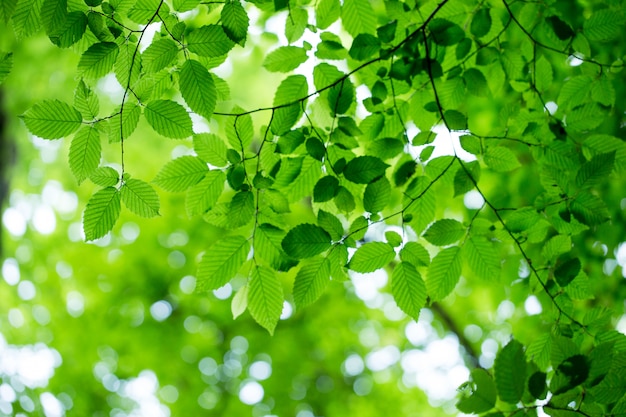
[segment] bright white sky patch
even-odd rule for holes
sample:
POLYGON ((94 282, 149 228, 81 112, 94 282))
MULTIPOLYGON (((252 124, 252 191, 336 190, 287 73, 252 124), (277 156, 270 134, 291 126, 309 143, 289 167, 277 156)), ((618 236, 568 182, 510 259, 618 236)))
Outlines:
POLYGON ((160 300, 152 304, 150 308, 150 312, 153 318, 157 321, 163 321, 171 315, 172 311, 172 307, 170 303, 164 300, 160 300))
POLYGON ((256 404, 262 400, 264 395, 264 390, 262 386, 258 382, 254 381, 248 381, 243 383, 240 389, 239 394, 239 398, 241 402, 248 405, 252 405, 256 404))
POLYGON ((2 269, 2 275, 7 284, 12 285, 16 285, 20 280, 20 272, 19 265, 16 259, 12 258, 8 258, 3 262, 2 269))
POLYGON ((535 295, 531 295, 525 300, 524 307, 528 315, 537 315, 541 313, 542 312, 542 308, 541 304, 535 295))
POLYGON ((248 372, 251 377, 257 380, 264 380, 270 377, 272 373, 272 369, 271 364, 265 361, 256 361, 250 365, 248 372))
POLYGON ((15 208, 9 207, 4 212, 2 218, 3 224, 10 234, 16 237, 22 237, 26 231, 27 224, 27 220, 21 212, 15 208))

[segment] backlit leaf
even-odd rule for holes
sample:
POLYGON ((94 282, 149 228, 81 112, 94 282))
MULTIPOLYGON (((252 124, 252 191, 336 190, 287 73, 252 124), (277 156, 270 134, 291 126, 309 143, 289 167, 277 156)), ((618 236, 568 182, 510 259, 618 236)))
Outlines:
POLYGON ((486 281, 494 282, 498 282, 500 277, 501 265, 500 257, 493 244, 485 238, 480 236, 470 236, 465 242, 462 248, 462 252, 471 270, 480 278, 486 281))
POLYGON ((443 246, 451 244, 458 241, 466 232, 467 228, 462 224, 456 220, 452 219, 441 219, 432 224, 423 235, 424 238, 434 245, 443 246))
POLYGON ((594 12, 589 19, 585 21, 583 28, 583 32, 590 41, 597 41, 604 42, 614 39, 623 33, 625 20, 621 14, 615 11, 608 9, 602 9, 594 12))
POLYGON ((416 267, 426 266, 430 265, 430 255, 426 249, 423 246, 416 242, 407 242, 401 250, 399 254, 402 261, 410 263, 416 267))
POLYGON ((361 184, 367 184, 383 176, 388 165, 378 158, 373 156, 361 156, 353 159, 347 164, 343 172, 346 179, 354 183, 361 184))
POLYGON ((386 243, 380 242, 368 242, 359 247, 350 260, 348 267, 353 271, 363 273, 373 272, 389 264, 395 257, 395 252, 392 246, 386 243))
POLYGON ((521 166, 515 155, 509 148, 502 146, 491 146, 487 148, 484 157, 484 161, 487 166, 497 172, 508 172, 521 166))
POLYGON ((26 126, 31 133, 45 139, 58 139, 69 135, 76 131, 81 125, 82 121, 82 116, 76 109, 61 101, 57 100, 47 100, 35 105, 24 113, 22 117, 26 126))
POLYGON ((234 43, 225 32, 222 26, 218 25, 206 25, 192 31, 187 37, 187 44, 189 51, 205 57, 219 57, 229 52, 234 47, 234 43))
POLYGON ((430 298, 434 301, 440 301, 452 292, 459 280, 461 272, 461 260, 459 254, 459 247, 454 246, 442 250, 436 255, 430 265, 426 279, 426 284, 430 298))
POLYGON ((459 411, 469 414, 474 414, 483 413, 493 408, 496 402, 496 386, 490 374, 485 370, 481 368, 477 368, 471 371, 471 388, 467 394, 461 389, 461 397, 456 406, 459 411))
POLYGON ((180 74, 180 91, 188 106, 196 113, 208 119, 212 116, 215 107, 217 96, 216 88, 212 77, 206 68, 200 63, 194 60, 187 60, 181 69, 180 74))
POLYGON ((147 72, 157 72, 171 65, 178 53, 178 46, 174 41, 168 38, 164 38, 155 41, 150 44, 142 54, 142 60, 144 67, 147 72))
POLYGON ((93 79, 97 79, 102 77, 111 71, 119 53, 119 48, 117 44, 110 42, 102 42, 100 43, 96 43, 89 47, 82 55, 78 64, 78 71, 84 78, 93 79))
POLYGON ((375 30, 377 25, 375 14, 370 2, 357 0, 344 0, 341 12, 342 23, 347 32, 354 37, 362 33, 375 34, 375 30))
POLYGON ((274 270, 264 266, 256 266, 253 270, 249 283, 248 298, 248 310, 255 321, 267 330, 272 335, 282 312, 284 298, 281 284, 274 270))
POLYGON ((598 154, 594 156, 587 162, 582 165, 576 176, 576 185, 581 188, 588 188, 593 187, 599 184, 603 181, 606 181, 614 166, 615 156, 616 152, 610 152, 608 153, 598 154))
POLYGON ((155 190, 147 183, 138 179, 131 178, 124 181, 120 190, 121 194, 121 200, 129 210, 142 217, 153 217, 159 215, 159 209, 160 205, 158 196, 155 190))
POLYGON ((339 0, 322 0, 317 3, 316 14, 316 26, 320 29, 325 29, 333 23, 338 19, 341 13, 341 6, 339 0))
POLYGON ((412 263, 402 262, 394 267, 392 275, 391 286, 391 292, 396 302, 402 311, 415 320, 418 320, 420 310, 425 306, 427 295, 426 286, 420 274, 412 263))
POLYGON ((243 46, 245 44, 249 23, 249 18, 244 8, 239 1, 229 1, 224 4, 221 13, 221 19, 224 31, 229 38, 234 42, 243 46))
POLYGON ((157 185, 165 190, 172 192, 177 192, 184 191, 204 179, 208 171, 207 164, 197 157, 185 155, 175 159, 167 163, 159 172, 153 181, 157 185))
POLYGON ((287 132, 298 120, 302 113, 302 106, 299 101, 307 96, 308 92, 308 86, 306 78, 301 75, 292 75, 283 80, 276 91, 274 99, 274 106, 281 106, 274 111, 274 117, 272 121, 271 128, 272 132, 277 135, 281 135, 287 132))
POLYGON ((316 301, 323 293, 330 279, 330 263, 327 258, 317 257, 305 262, 296 275, 294 283, 293 294, 295 303, 297 308, 302 308, 316 301))
POLYGON ((229 164, 226 157, 227 147, 223 140, 219 137, 213 134, 207 133, 193 135, 193 143, 194 149, 198 156, 210 164, 217 167, 223 167, 229 164))
POLYGON ((511 340, 496 356, 494 368, 495 374, 495 380, 498 393, 501 400, 512 404, 515 404, 519 402, 524 392, 526 377, 526 362, 524 356, 523 346, 515 340, 511 340))
POLYGON ((100 161, 101 151, 100 132, 93 126, 81 128, 77 133, 72 140, 69 152, 69 164, 71 169, 79 184, 91 175, 96 169, 100 161))
POLYGON ((89 241, 101 238, 111 231, 119 216, 121 208, 119 191, 113 187, 106 187, 95 193, 89 200, 86 206, 83 216, 83 228, 86 240, 89 241))
POLYGON ((185 138, 192 135, 192 122, 189 115, 183 106, 171 100, 157 100, 149 102, 144 111, 146 119, 152 128, 158 133, 169 138, 185 138))
POLYGON ((226 180, 226 176, 222 171, 216 170, 210 170, 202 180, 196 184, 191 186, 187 191, 185 204, 187 215, 190 217, 203 213, 213 207, 222 193, 226 180))
POLYGON ((275 72, 288 72, 295 69, 307 60, 307 51, 303 48, 292 46, 282 46, 268 54, 264 60, 263 65, 268 71, 275 72))
POLYGON ((305 223, 297 226, 290 230, 282 241, 282 249, 290 256, 299 259, 312 257, 325 251, 331 247, 331 236, 322 228, 312 224, 305 223))
POLYGON ((363 200, 363 205, 365 210, 371 213, 377 213, 383 210, 389 202, 391 193, 391 186, 389 180, 384 176, 375 181, 368 184, 365 189, 363 200))
POLYGON ((236 235, 232 235, 219 240, 209 248, 204 254, 198 266, 196 291, 201 292, 220 288, 231 280, 236 274, 247 258, 250 251, 250 242, 242 236, 236 235))

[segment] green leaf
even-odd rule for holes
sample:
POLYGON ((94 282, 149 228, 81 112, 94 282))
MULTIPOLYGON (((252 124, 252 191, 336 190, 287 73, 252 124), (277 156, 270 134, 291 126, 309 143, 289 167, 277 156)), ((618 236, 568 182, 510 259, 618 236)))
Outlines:
POLYGON ((322 0, 317 3, 317 5, 315 14, 316 18, 316 26, 320 29, 325 29, 333 23, 340 17, 341 11, 341 6, 339 0, 322 0))
POLYGON ((391 194, 391 186, 389 181, 384 175, 378 179, 368 184, 365 189, 363 200, 363 205, 365 210, 371 213, 377 213, 383 210, 388 205, 391 194))
POLYGON ((119 216, 121 208, 120 199, 120 194, 116 188, 112 187, 106 187, 95 193, 89 200, 86 206, 83 217, 83 228, 86 240, 89 241, 101 238, 111 231, 119 216))
POLYGON ((395 248, 401 246, 403 242, 403 238, 397 232, 393 231, 386 231, 385 234, 385 238, 388 244, 395 248))
POLYGON ((296 275, 294 283, 293 292, 294 301, 297 308, 302 308, 316 301, 323 293, 330 279, 330 263, 327 258, 317 257, 305 262, 296 275))
POLYGON ((308 91, 308 85, 306 79, 303 75, 292 75, 283 80, 276 91, 274 99, 274 106, 281 106, 274 111, 274 116, 271 126, 272 133, 279 135, 285 134, 299 119, 302 114, 302 104, 298 101, 307 97, 308 91))
POLYGON ((606 181, 614 166, 616 152, 610 152, 608 153, 598 154, 594 156, 587 162, 582 165, 577 174, 575 182, 577 186, 583 189, 593 187, 600 184, 604 181, 606 181))
POLYGON ((274 270, 264 266, 256 266, 253 270, 249 284, 248 297, 248 309, 254 320, 268 331, 272 335, 282 312, 284 299, 281 284, 274 270))
POLYGON ((140 76, 142 63, 141 60, 141 55, 139 52, 139 45, 132 43, 126 43, 120 46, 118 55, 114 67, 114 72, 118 81, 124 88, 129 87, 137 82, 140 76))
POLYGON ((392 294, 399 308, 410 317, 417 321, 419 317, 420 310, 424 307, 427 297, 426 286, 420 274, 412 263, 402 262, 395 266, 392 274, 391 289, 392 294))
POLYGON ((480 164, 476 161, 471 161, 464 164, 465 169, 462 168, 457 170, 454 177, 454 197, 461 195, 473 189, 480 178, 481 171, 480 168, 480 164))
POLYGON ((88 178, 95 184, 104 187, 111 187, 116 185, 119 181, 119 175, 117 171, 110 167, 106 166, 97 168, 88 178))
POLYGON ((218 241, 209 248, 204 254, 198 266, 197 277, 197 285, 196 290, 200 292, 217 289, 223 286, 231 280, 246 260, 250 251, 250 242, 242 236, 236 235, 232 235, 218 241))
POLYGON ((32 134, 45 139, 58 139, 69 135, 76 131, 81 126, 82 120, 82 116, 76 109, 65 103, 58 100, 47 100, 35 105, 24 113, 22 117, 27 128, 32 134))
POLYGON ((493 408, 496 402, 496 386, 490 374, 485 370, 481 368, 477 368, 471 371, 471 382, 469 382, 469 391, 464 391, 462 386, 460 389, 461 393, 461 397, 456 405, 457 409, 462 412, 468 414, 477 414, 486 412, 493 408))
POLYGON ((67 0, 44 0, 40 14, 42 26, 43 26, 46 33, 49 36, 61 27, 62 27, 66 18, 67 10, 67 0))
POLYGON ((499 282, 501 271, 501 262, 500 257, 494 247, 494 244, 483 237, 477 236, 470 236, 465 242, 462 249, 463 256, 471 270, 480 278, 486 281, 493 282, 499 282))
POLYGON ((581 261, 577 258, 571 258, 559 264, 556 268, 554 272, 555 277, 557 282, 561 287, 565 287, 571 283, 576 277, 579 273, 581 269, 581 261))
POLYGON ((255 207, 254 200, 254 194, 250 191, 240 191, 234 195, 229 205, 228 222, 229 227, 233 228, 240 227, 245 225, 254 219, 255 207))
POLYGON ((290 8, 289 15, 286 20, 285 25, 285 35, 289 43, 293 43, 299 40, 302 36, 308 24, 308 13, 306 9, 299 7, 294 8, 290 8))
POLYGON ((187 46, 190 51, 204 57, 218 57, 226 54, 234 47, 234 43, 228 36, 221 25, 206 25, 192 31, 187 36, 187 46))
POLYGON ((407 242, 401 250, 399 254, 400 258, 403 262, 407 262, 417 267, 426 266, 430 265, 430 256, 427 250, 423 246, 416 242, 407 242))
POLYGON ((215 107, 217 96, 217 91, 212 76, 202 64, 194 60, 187 60, 181 69, 179 82, 181 94, 189 107, 198 114, 209 120, 212 115, 215 107))
POLYGON ((341 12, 342 23, 347 32, 354 37, 362 33, 376 34, 375 33, 377 25, 375 14, 371 4, 367 1, 355 0, 344 0, 341 12))
POLYGON ((345 74, 341 73, 342 77, 341 81, 334 85, 328 90, 327 97, 328 105, 331 111, 331 115, 335 117, 340 114, 345 114, 351 107, 355 99, 355 90, 353 85, 349 78, 345 77, 345 74))
POLYGON ((514 153, 509 148, 502 146, 491 146, 487 148, 484 157, 484 161, 487 166, 493 170, 499 172, 506 172, 511 171, 521 166, 514 153))
POLYGON ((542 55, 535 63, 535 86, 539 92, 544 92, 552 86, 553 80, 553 72, 552 67, 549 61, 542 55))
POLYGON ((317 182, 314 188, 313 192, 313 196, 314 202, 319 203, 329 201, 333 199, 337 194, 339 186, 339 182, 337 178, 329 175, 322 178, 317 182))
POLYGON ((249 21, 248 16, 244 8, 238 0, 236 1, 230 1, 224 4, 221 13, 221 20, 223 27, 223 29, 227 36, 234 42, 244 47, 248 31, 249 21))
POLYGON ((624 16, 619 12, 608 9, 603 9, 593 13, 589 19, 584 22, 583 28, 583 32, 588 39, 593 42, 606 42, 615 39, 623 33, 624 27, 624 16))
POLYGON ((32 0, 30 1, 22 0, 17 3, 12 18, 13 27, 17 38, 20 39, 27 37, 35 33, 39 28, 41 24, 40 13, 42 6, 44 0, 32 0))
POLYGON ((330 213, 320 209, 318 213, 318 225, 328 232, 333 240, 336 241, 340 240, 344 233, 344 229, 342 224, 340 220, 334 215, 330 213))
POLYGON ((555 259, 561 254, 569 252, 572 248, 572 242, 570 236, 562 235, 557 235, 550 238, 544 245, 542 249, 542 254, 546 259, 551 260, 555 259))
POLYGON ((248 292, 249 286, 246 284, 239 289, 233 297, 231 304, 231 310, 234 320, 246 311, 248 303, 248 292))
POLYGON ((429 267, 426 282, 428 293, 432 301, 440 301, 452 292, 459 280, 461 272, 461 260, 459 254, 459 247, 455 246, 441 250, 435 257, 429 267))
POLYGON ((603 223, 609 219, 610 217, 608 209, 605 203, 599 198, 591 193, 581 192, 574 199, 571 203, 570 208, 571 212, 577 220, 584 224, 592 226, 603 223))
POLYGON ((0 21, 4 21, 6 24, 10 20, 13 13, 17 4, 18 0, 5 0, 1 2, 0 3, 0 21))
POLYGON ((355 209, 356 205, 354 197, 350 191, 346 187, 338 186, 337 193, 334 199, 335 204, 338 210, 347 213, 351 213, 355 209))
POLYGON ((213 134, 207 133, 202 133, 193 135, 193 147, 198 156, 210 164, 216 167, 225 167, 229 163, 226 157, 227 148, 223 140, 219 137, 213 134))
POLYGON ((145 107, 144 114, 146 119, 152 128, 158 133, 169 138, 185 138, 193 134, 191 118, 183 106, 171 100, 156 100, 151 102, 145 107))
POLYGON ((610 371, 599 384, 589 389, 589 392, 598 403, 603 404, 609 404, 619 401, 626 393, 626 376, 622 370, 620 371, 610 371))
POLYGON ((142 61, 144 69, 148 72, 155 73, 171 65, 178 55, 178 46, 174 41, 168 38, 164 38, 152 42, 145 50, 142 54, 142 61))
POLYGON ((89 47, 82 55, 78 64, 78 72, 80 76, 90 79, 98 79, 109 73, 117 59, 119 52, 119 48, 117 44, 110 42, 102 42, 100 43, 96 43, 89 47))
POLYGON ((74 96, 74 106, 82 115, 84 119, 89 120, 95 119, 98 115, 99 111, 99 102, 98 98, 89 87, 85 84, 83 80, 81 79, 76 88, 74 96))
MULTIPOLYGON (((236 117, 233 122, 229 122, 226 126, 226 133, 228 142, 233 148, 242 152, 248 148, 252 142, 254 135, 254 129, 252 119, 249 114, 243 114, 243 115, 236 117)), ((243 113, 243 109, 236 106, 233 109, 233 113, 243 113)))
POLYGON ((0 86, 4 82, 10 73, 13 65, 13 53, 0 53, 0 86))
POLYGON ((263 62, 263 66, 270 72, 288 72, 295 69, 307 60, 307 51, 303 48, 292 46, 282 46, 268 54, 263 62))
POLYGON ((465 36, 465 32, 456 24, 443 18, 436 18, 431 20, 428 26, 432 38, 435 43, 444 46, 449 46, 454 45, 461 41, 465 36))
POLYGON ((63 24, 58 27, 54 32, 49 35, 51 42, 61 48, 67 48, 73 45, 82 39, 87 27, 88 22, 87 17, 83 12, 78 11, 74 11, 67 14, 63 20, 63 24))
POLYGON ((444 113, 444 118, 448 128, 451 130, 467 130, 467 119, 466 115, 456 110, 446 110, 444 113))
POLYGON ((200 4, 201 0, 173 0, 173 6, 176 11, 183 12, 189 11, 194 9, 200 4))
POLYGON ((373 272, 389 264, 395 257, 395 252, 392 246, 386 243, 380 242, 368 242, 359 247, 353 255, 348 265, 349 269, 361 273, 373 272))
POLYGON ((550 364, 550 360, 552 343, 552 339, 549 333, 544 333, 532 342, 528 347, 526 354, 527 358, 531 360, 537 364, 541 369, 546 370, 550 364))
POLYGON ((591 94, 593 100, 598 102, 604 106, 611 107, 615 105, 616 98, 616 94, 615 89, 612 82, 609 78, 605 76, 595 81, 592 87, 591 94))
POLYGON ((526 362, 524 356, 523 345, 515 340, 511 340, 496 356, 494 368, 495 374, 495 380, 498 393, 501 400, 512 404, 517 404, 521 399, 524 392, 526 377, 526 362))
POLYGON ((109 142, 120 142, 121 139, 126 139, 131 136, 138 124, 141 113, 141 109, 136 103, 128 102, 109 118, 109 142))
POLYGON ((157 12, 166 13, 165 7, 162 7, 160 0, 136 0, 136 2, 128 12, 128 18, 134 22, 140 24, 146 24, 153 21, 157 16, 157 12))
POLYGON ((380 40, 376 37, 370 34, 366 33, 359 33, 354 39, 349 51, 349 55, 354 59, 359 60, 364 60, 368 59, 379 52, 381 45, 380 40))
POLYGON ((125 180, 120 190, 121 194, 121 199, 129 210, 142 217, 153 217, 159 215, 159 209, 160 205, 158 196, 155 190, 147 183, 141 180, 132 178, 125 180))
POLYGON ((487 81, 483 72, 476 68, 469 68, 463 73, 463 77, 468 92, 473 95, 480 97, 487 97, 491 95, 491 92, 488 85, 487 81))
POLYGON ((322 227, 307 223, 296 226, 288 232, 281 244, 284 251, 290 256, 297 259, 309 258, 319 254, 325 251, 331 247, 331 237, 322 227))
POLYGON ((208 169, 206 163, 197 157, 186 155, 175 159, 167 163, 159 172, 153 181, 157 185, 167 191, 174 192, 184 191, 190 187, 200 182, 207 175, 208 169))
POLYGON ((343 172, 346 179, 354 183, 361 184, 367 184, 383 176, 388 165, 378 158, 371 156, 360 156, 351 160, 346 166, 343 172))
POLYGON ((432 224, 423 235, 424 238, 432 244, 438 246, 443 246, 451 244, 458 241, 461 237, 465 235, 467 228, 462 224, 456 220, 452 219, 441 219, 432 224))
POLYGON ((285 265, 288 259, 287 256, 282 249, 281 243, 285 236, 285 232, 279 228, 266 223, 258 226, 254 235, 254 255, 259 258, 267 262, 274 269, 279 270, 285 265))
POLYGON ((186 199, 185 203, 187 215, 190 217, 200 214, 202 214, 213 207, 224 190, 224 185, 226 180, 226 176, 221 170, 210 170, 202 180, 196 184, 191 186, 187 191, 186 199))
POLYGON ((480 7, 474 15, 470 27, 470 33, 474 36, 478 38, 482 37, 489 33, 490 29, 491 29, 492 21, 490 13, 490 9, 486 7, 480 7))
POLYGON ((93 125, 88 127, 87 126, 80 129, 72 140, 69 152, 69 164, 71 169, 79 184, 91 175, 97 169, 101 155, 101 150, 100 133, 93 125))

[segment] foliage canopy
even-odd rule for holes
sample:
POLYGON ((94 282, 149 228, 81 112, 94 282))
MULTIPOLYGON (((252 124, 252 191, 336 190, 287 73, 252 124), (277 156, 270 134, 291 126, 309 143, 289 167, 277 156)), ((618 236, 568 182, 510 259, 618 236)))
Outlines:
MULTIPOLYGON (((207 228, 220 229, 220 239, 207 243, 197 262, 196 291, 204 292, 232 284, 236 291, 231 301, 234 318, 246 311, 271 334, 281 331, 279 321, 286 301, 299 310, 309 308, 333 285, 350 279, 351 275, 390 272, 389 291, 400 310, 417 321, 423 308, 439 308, 461 288, 496 289, 520 306, 532 295, 543 308, 534 326, 543 326, 543 332, 512 332, 513 339, 498 351, 491 371, 477 366, 459 392, 458 411, 494 416, 536 414, 539 407, 551 417, 626 415, 626 336, 615 329, 616 319, 623 314, 624 280, 607 281, 604 266, 606 253, 617 249, 624 237, 623 189, 626 166, 624 75, 626 1, 393 0, 267 0, 204 2, 197 0, 1 0, 0 19, 12 27, 18 42, 42 29, 53 45, 77 53, 73 102, 52 98, 39 100, 20 116, 31 134, 49 140, 69 138, 69 167, 79 184, 87 180, 98 186, 84 204, 82 227, 86 241, 99 240, 114 230, 124 208, 147 219, 162 214, 159 190, 185 195, 173 209, 204 220, 207 228), (244 63, 248 77, 262 71, 276 75, 276 85, 258 108, 234 97, 236 79, 218 76, 220 66, 234 62, 239 52, 257 49, 262 41, 272 46, 261 58, 244 63), (184 143, 189 150, 162 164, 155 176, 146 178, 140 160, 127 161, 127 154, 168 138, 184 143), (269 27, 277 17, 285 22, 281 36, 251 35, 252 26, 269 27), (117 84, 120 93, 112 98, 102 91, 102 82, 117 84), (142 129, 150 129, 150 139, 134 140, 142 129)), ((0 55, 0 81, 11 75, 12 53, 0 55)))

